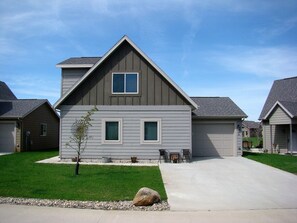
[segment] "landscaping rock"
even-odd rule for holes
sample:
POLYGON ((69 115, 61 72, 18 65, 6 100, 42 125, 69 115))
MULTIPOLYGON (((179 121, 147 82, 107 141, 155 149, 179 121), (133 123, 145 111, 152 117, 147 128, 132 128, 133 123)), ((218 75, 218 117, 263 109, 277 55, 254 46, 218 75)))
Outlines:
POLYGON ((138 206, 150 206, 161 201, 160 196, 158 192, 149 188, 143 187, 138 191, 133 200, 133 205, 138 206))
POLYGON ((64 200, 44 199, 22 198, 4 197, 0 197, 0 204, 24 205, 33 206, 44 206, 51 207, 70 208, 89 209, 110 210, 145 211, 166 211, 170 210, 169 204, 165 201, 158 203, 154 204, 151 206, 134 206, 131 201, 74 201, 64 200))

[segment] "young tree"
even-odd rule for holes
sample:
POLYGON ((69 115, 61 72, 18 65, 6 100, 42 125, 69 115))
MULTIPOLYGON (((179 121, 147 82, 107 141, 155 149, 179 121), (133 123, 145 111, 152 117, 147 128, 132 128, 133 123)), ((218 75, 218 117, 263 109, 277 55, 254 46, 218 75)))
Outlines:
POLYGON ((79 166, 80 156, 84 151, 86 147, 88 139, 89 139, 88 132, 88 128, 93 125, 91 125, 91 121, 92 121, 91 117, 94 113, 94 112, 99 110, 95 106, 94 108, 89 111, 88 111, 86 115, 81 117, 80 119, 75 121, 72 126, 72 136, 70 136, 70 140, 66 143, 66 147, 69 147, 73 149, 77 152, 76 163, 75 171, 75 175, 79 175, 79 166))

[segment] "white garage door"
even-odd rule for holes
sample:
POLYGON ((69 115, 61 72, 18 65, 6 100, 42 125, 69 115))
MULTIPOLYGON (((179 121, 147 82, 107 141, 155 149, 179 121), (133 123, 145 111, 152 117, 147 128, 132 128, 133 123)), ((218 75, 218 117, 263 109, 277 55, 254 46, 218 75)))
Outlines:
POLYGON ((234 124, 195 124, 194 122, 192 129, 193 132, 192 137, 192 146, 193 146, 192 150, 193 156, 233 156, 234 146, 234 124))
POLYGON ((0 123, 0 152, 14 152, 15 146, 15 124, 13 123, 0 123))

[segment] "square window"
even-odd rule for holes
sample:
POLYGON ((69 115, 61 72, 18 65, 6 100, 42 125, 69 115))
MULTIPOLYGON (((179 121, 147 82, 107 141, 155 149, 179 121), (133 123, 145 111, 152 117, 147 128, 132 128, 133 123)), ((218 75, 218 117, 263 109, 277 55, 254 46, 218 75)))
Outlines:
POLYGON ((45 123, 41 123, 40 126, 40 136, 46 136, 47 134, 47 124, 45 123))
POLYGON ((142 119, 141 122, 141 144, 161 144, 161 119, 142 119))
POLYGON ((138 92, 138 73, 113 73, 112 78, 112 93, 115 94, 137 94, 138 92))
POLYGON ((102 122, 102 143, 105 144, 121 144, 122 126, 122 121, 121 119, 117 119, 111 118, 113 119, 103 119, 102 122))

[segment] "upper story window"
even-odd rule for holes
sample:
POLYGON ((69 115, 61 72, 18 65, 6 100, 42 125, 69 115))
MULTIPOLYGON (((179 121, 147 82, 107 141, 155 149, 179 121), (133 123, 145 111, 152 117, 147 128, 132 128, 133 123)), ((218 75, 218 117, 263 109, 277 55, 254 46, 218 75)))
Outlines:
POLYGON ((139 84, 139 82, 138 73, 113 73, 112 78, 112 93, 115 94, 138 94, 139 84))

